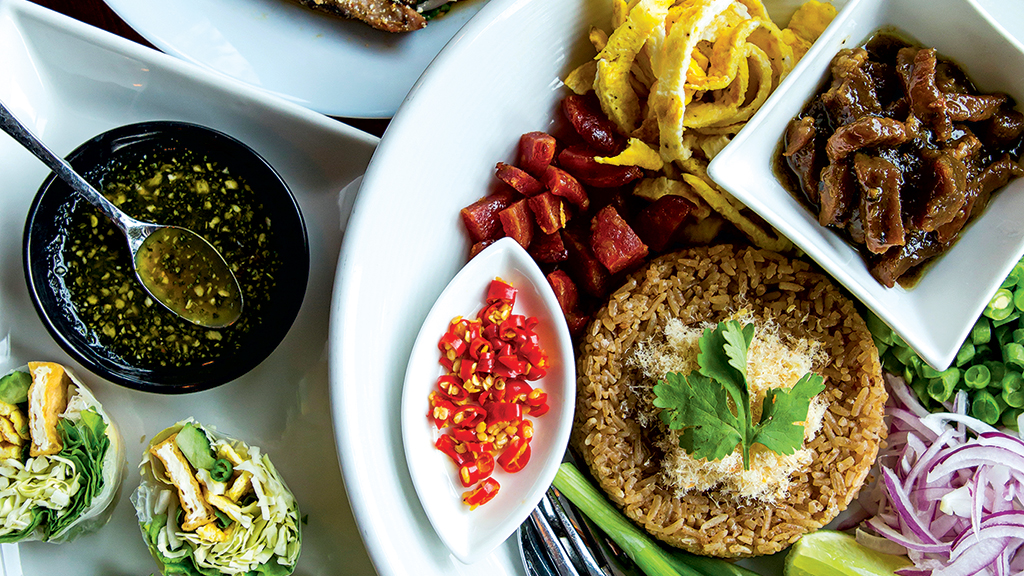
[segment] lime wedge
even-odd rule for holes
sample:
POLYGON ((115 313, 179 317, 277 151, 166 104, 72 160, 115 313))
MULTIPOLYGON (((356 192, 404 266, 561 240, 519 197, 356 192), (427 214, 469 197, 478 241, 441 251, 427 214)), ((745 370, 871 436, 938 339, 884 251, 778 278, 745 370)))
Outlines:
POLYGON ((897 569, 913 566, 907 556, 886 554, 874 551, 858 543, 853 536, 840 532, 829 530, 820 530, 813 533, 805 535, 792 547, 786 557, 784 575, 792 576, 893 576, 897 569))

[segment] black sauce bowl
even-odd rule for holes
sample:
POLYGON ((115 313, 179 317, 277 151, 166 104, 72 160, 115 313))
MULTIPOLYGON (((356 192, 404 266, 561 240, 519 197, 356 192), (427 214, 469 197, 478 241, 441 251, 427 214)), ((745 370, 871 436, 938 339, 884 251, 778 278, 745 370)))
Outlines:
POLYGON ((277 254, 280 264, 268 301, 234 348, 202 362, 169 367, 135 366, 91 341, 95 338, 86 323, 79 319, 63 279, 63 251, 77 202, 86 202, 52 173, 39 189, 30 209, 24 232, 23 255, 26 280, 36 311, 52 336, 64 350, 91 371, 118 384, 138 390, 167 394, 193 392, 211 388, 238 378, 257 366, 272 353, 288 332, 301 306, 309 274, 309 251, 306 230, 299 207, 285 182, 269 164, 251 148, 229 136, 205 127, 180 122, 154 121, 119 127, 99 135, 81 145, 66 158, 71 165, 96 187, 117 158, 140 154, 185 150, 204 155, 210 160, 227 167, 250 186, 266 214, 273 217, 269 246, 277 254))

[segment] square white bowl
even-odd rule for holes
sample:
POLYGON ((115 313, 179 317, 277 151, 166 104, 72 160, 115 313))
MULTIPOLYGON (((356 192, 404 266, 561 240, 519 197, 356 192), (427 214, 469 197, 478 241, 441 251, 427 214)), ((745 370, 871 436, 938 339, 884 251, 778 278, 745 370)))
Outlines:
POLYGON ((1004 92, 1024 104, 1024 48, 972 0, 852 0, 757 114, 709 166, 710 177, 789 238, 872 310, 932 367, 945 370, 956 356, 957 351, 995 290, 1024 252, 1024 178, 1014 180, 994 195, 987 209, 966 228, 952 248, 929 264, 916 286, 885 288, 870 273, 860 254, 838 234, 819 225, 815 214, 781 184, 773 169, 787 124, 799 114, 825 80, 832 57, 841 49, 861 46, 880 29, 890 29, 921 45, 932 47, 961 66, 982 92, 1004 92))

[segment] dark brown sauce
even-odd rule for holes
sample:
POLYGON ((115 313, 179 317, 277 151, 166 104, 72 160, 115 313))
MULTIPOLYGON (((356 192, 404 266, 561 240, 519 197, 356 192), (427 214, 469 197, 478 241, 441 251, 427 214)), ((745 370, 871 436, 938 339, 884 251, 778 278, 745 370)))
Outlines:
POLYGON ((979 94, 962 68, 932 51, 913 44, 893 30, 882 30, 859 48, 841 51, 832 61, 830 72, 818 92, 791 125, 776 154, 774 169, 782 184, 818 216, 819 222, 836 231, 861 253, 873 275, 885 286, 914 286, 930 263, 954 243, 964 227, 980 214, 993 191, 1024 171, 1018 163, 1023 145, 1024 117, 1007 96, 979 94))

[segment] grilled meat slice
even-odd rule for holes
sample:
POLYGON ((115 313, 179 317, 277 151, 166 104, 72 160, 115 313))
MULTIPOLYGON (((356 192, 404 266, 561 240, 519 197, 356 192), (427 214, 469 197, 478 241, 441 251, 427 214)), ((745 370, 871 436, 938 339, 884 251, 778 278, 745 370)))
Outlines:
POLYGON ((377 29, 392 32, 407 32, 417 30, 426 26, 426 19, 413 8, 394 0, 293 0, 298 3, 314 10, 345 18, 358 19, 377 29))

